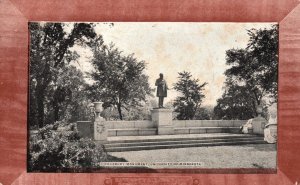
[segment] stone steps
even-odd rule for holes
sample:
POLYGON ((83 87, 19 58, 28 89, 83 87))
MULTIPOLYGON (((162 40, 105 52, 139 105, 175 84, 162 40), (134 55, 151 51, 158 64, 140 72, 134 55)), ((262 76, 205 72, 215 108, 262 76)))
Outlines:
POLYGON ((222 136, 214 135, 208 135, 205 137, 199 137, 199 135, 192 137, 187 138, 178 136, 180 137, 176 138, 177 137, 169 138, 164 138, 162 137, 150 139, 141 139, 143 138, 137 139, 125 140, 121 141, 121 136, 119 140, 109 141, 105 146, 107 152, 115 152, 130 151, 149 150, 164 149, 177 148, 198 147, 209 146, 232 145, 254 144, 258 144, 267 143, 263 139, 263 137, 257 136, 246 135, 242 136, 233 134, 233 135, 222 136))
POLYGON ((169 140, 171 141, 156 142, 155 141, 149 142, 141 142, 123 143, 118 143, 106 144, 106 147, 119 147, 136 146, 142 145, 144 146, 160 144, 161 145, 181 144, 197 143, 210 141, 211 142, 215 142, 232 141, 250 141, 257 140, 257 138, 253 138, 255 137, 251 138, 232 138, 226 139, 222 138, 212 139, 207 140, 209 139, 187 140, 175 141, 169 140))
POLYGON ((175 141, 192 140, 217 139, 225 139, 232 138, 236 139, 241 138, 250 138, 257 137, 256 135, 244 134, 239 134, 221 133, 213 133, 209 134, 191 134, 171 135, 162 135, 142 136, 128 136, 112 137, 108 137, 108 142, 111 143, 131 143, 136 141, 137 142, 153 142, 158 141, 156 142, 167 141, 175 141))
POLYGON ((221 133, 212 133, 208 134, 191 134, 171 135, 161 135, 141 136, 122 136, 112 137, 108 137, 108 142, 111 143, 130 143, 135 141, 138 142, 143 142, 162 141, 174 141, 191 140, 195 139, 199 140, 208 139, 218 139, 237 138, 235 139, 242 138, 250 138, 257 137, 256 135, 246 134, 239 134, 221 133))

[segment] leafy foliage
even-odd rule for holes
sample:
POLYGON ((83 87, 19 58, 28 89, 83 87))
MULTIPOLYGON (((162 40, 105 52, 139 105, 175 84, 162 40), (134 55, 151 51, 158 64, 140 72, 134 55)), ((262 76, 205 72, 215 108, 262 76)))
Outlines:
POLYGON ((88 94, 85 90, 87 86, 83 76, 82 72, 73 66, 68 66, 60 69, 60 73, 57 78, 55 85, 58 87, 54 87, 55 91, 54 90, 52 104, 54 108, 54 112, 55 120, 66 120, 72 122, 82 119, 87 119, 87 115, 89 115, 90 110, 88 109, 88 105, 90 102, 87 97, 88 94))
MULTIPOLYGON (((217 100, 217 106, 215 106, 214 111, 214 117, 217 119, 222 119, 229 120, 233 119, 246 120, 254 117, 257 116, 256 111, 256 104, 254 95, 250 92, 248 88, 244 86, 240 86, 235 84, 231 84, 229 85, 227 81, 227 87, 221 98, 217 100)), ((261 105, 263 106, 263 116, 266 117, 267 113, 267 108, 265 103, 261 101, 261 105)))
POLYGON ((212 111, 212 110, 206 107, 201 107, 196 111, 194 119, 199 120, 209 120, 213 118, 212 111))
POLYGON ((95 71, 90 74, 92 78, 95 82, 89 89, 91 93, 91 97, 96 101, 104 101, 104 108, 116 106, 119 114, 119 119, 123 120, 122 108, 126 109, 128 112, 130 108, 136 107, 140 107, 142 102, 145 102, 147 95, 151 95, 152 91, 153 91, 150 87, 148 81, 148 76, 144 72, 146 65, 144 61, 139 61, 135 58, 133 54, 125 56, 116 48, 111 44, 107 46, 103 44, 95 44, 93 48, 94 58, 92 61, 95 71))
MULTIPOLYGON (((269 98, 270 103, 277 102, 278 70, 278 26, 274 25, 271 29, 260 29, 258 30, 254 29, 248 30, 249 40, 247 47, 238 49, 231 49, 226 52, 226 64, 230 66, 225 72, 226 77, 225 90, 223 97, 217 100, 217 105, 214 110, 215 114, 217 118, 230 119, 248 119, 257 116, 256 110, 258 105, 265 107, 266 106, 263 98, 269 98)), ((263 115, 266 116, 265 112, 263 115)))
MULTIPOLYGON (((54 124, 48 125, 38 130, 35 134, 31 133, 29 138, 28 165, 28 171, 43 172, 73 172, 71 171, 80 172, 95 169, 101 168, 98 162, 105 162, 110 161, 112 157, 107 154, 103 146, 90 139, 84 138, 80 138, 76 129, 75 123, 70 125, 66 123, 62 122, 57 122, 54 124)), ((124 161, 124 159, 113 159, 115 160, 124 161)))
POLYGON ((250 37, 247 48, 243 49, 231 49, 226 52, 226 63, 232 67, 225 71, 225 75, 232 80, 236 80, 236 83, 241 82, 245 84, 248 88, 254 95, 256 99, 258 105, 263 96, 267 94, 271 95, 277 102, 277 91, 278 69, 278 27, 273 25, 272 29, 254 30, 256 29, 249 30, 248 33, 250 37))
MULTIPOLYGON (((69 73, 71 76, 73 69, 67 69, 67 65, 79 56, 75 53, 70 51, 70 48, 74 46, 75 44, 80 45, 87 43, 96 36, 92 24, 80 23, 75 23, 69 34, 64 29, 65 24, 59 23, 29 23, 30 35, 30 105, 29 118, 32 125, 39 126, 40 128, 44 126, 46 119, 50 124, 59 119, 58 112, 63 110, 63 104, 71 95, 72 91, 73 90, 63 84, 64 81, 59 81, 59 76, 63 74, 66 71, 70 70, 69 73)), ((70 77, 68 81, 72 81, 74 76, 70 77)), ((78 70, 76 73, 79 74, 78 70)))
MULTIPOLYGON (((146 104, 142 106, 144 107, 131 107, 126 109, 122 108, 122 116, 123 120, 128 120, 126 121, 135 120, 150 120, 151 118, 150 112, 150 108, 147 108, 147 104, 146 104)), ((118 110, 114 107, 108 107, 102 111, 101 116, 105 118, 107 120, 120 120, 118 110)))
POLYGON ((181 93, 181 96, 178 96, 174 101, 173 105, 175 109, 173 110, 178 113, 177 115, 177 119, 182 120, 188 120, 193 119, 197 111, 200 107, 202 101, 205 96, 202 92, 207 84, 206 82, 200 85, 198 79, 192 79, 192 75, 188 72, 183 71, 185 72, 179 72, 179 78, 178 82, 174 84, 174 89, 181 93))

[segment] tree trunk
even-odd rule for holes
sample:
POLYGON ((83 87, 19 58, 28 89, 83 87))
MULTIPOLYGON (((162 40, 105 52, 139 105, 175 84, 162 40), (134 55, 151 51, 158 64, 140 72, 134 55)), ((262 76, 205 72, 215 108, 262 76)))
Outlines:
POLYGON ((123 120, 121 109, 121 103, 118 103, 117 106, 118 111, 120 120, 123 120))
POLYGON ((193 115, 192 120, 194 120, 196 114, 199 107, 199 103, 198 105, 197 103, 193 111, 193 113, 192 117, 193 115))
POLYGON ((252 102, 253 110, 254 108, 255 117, 259 116, 258 115, 256 108, 256 104, 254 100, 252 102))
POLYGON ((61 97, 59 97, 63 94, 61 94, 62 92, 60 87, 57 87, 57 88, 54 93, 53 100, 53 104, 52 104, 54 112, 54 121, 58 121, 59 119, 59 111, 60 107, 59 106, 59 102, 61 101, 61 97))
POLYGON ((57 102, 55 102, 53 107, 54 109, 54 121, 58 121, 59 119, 59 106, 57 102))
POLYGON ((38 124, 39 128, 42 128, 44 125, 44 92, 43 88, 39 87, 38 87, 36 92, 37 108, 37 116, 38 124))

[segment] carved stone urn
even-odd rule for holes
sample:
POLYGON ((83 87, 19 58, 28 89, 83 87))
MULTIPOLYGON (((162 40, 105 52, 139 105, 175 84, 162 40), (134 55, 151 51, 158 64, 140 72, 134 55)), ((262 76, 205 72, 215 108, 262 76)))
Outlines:
POLYGON ((100 114, 103 110, 103 106, 102 108, 103 102, 93 102, 95 112, 96 116, 97 117, 95 118, 100 117, 100 114))

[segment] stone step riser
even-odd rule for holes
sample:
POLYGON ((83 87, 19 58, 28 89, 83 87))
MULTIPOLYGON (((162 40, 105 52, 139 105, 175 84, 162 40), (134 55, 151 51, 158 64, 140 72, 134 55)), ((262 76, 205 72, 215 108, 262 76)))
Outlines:
POLYGON ((202 143, 184 144, 166 145, 157 145, 149 146, 131 147, 123 147, 107 148, 106 151, 109 152, 116 152, 131 151, 150 150, 164 149, 181 148, 197 147, 214 146, 234 145, 255 144, 265 144, 266 142, 262 140, 256 140, 252 141, 248 141, 230 142, 218 142, 202 143))
POLYGON ((174 130, 174 134, 178 135, 185 134, 198 134, 215 133, 239 133, 240 129, 238 128, 213 128, 215 129, 209 128, 202 128, 198 129, 192 128, 188 128, 190 129, 176 129, 174 130))
POLYGON ((130 130, 126 129, 126 130, 119 129, 116 129, 112 130, 108 130, 108 135, 109 137, 116 136, 144 136, 153 135, 157 135, 157 128, 156 130, 150 129, 146 129, 140 130, 136 129, 130 130))
POLYGON ((257 140, 261 140, 263 139, 258 137, 255 137, 251 138, 242 138, 236 139, 236 138, 218 139, 212 139, 210 138, 197 140, 190 139, 192 140, 174 141, 166 141, 160 142, 162 141, 156 142, 158 141, 148 142, 141 142, 123 143, 117 143, 107 144, 104 146, 108 148, 115 147, 124 147, 137 146, 141 146, 160 145, 164 145, 181 144, 185 144, 198 143, 217 142, 227 142, 250 141, 257 140))
POLYGON ((255 138, 262 138, 255 135, 246 135, 242 136, 225 136, 207 137, 195 137, 179 138, 181 137, 176 138, 172 138, 156 139, 158 138, 150 139, 144 139, 126 140, 124 136, 124 140, 113 141, 109 141, 110 144, 115 143, 124 143, 141 142, 156 142, 173 141, 177 141, 194 140, 199 140, 216 139, 239 139, 250 138, 248 139, 255 138))
MULTIPOLYGON (((239 127, 218 127, 214 128, 208 127, 190 127, 176 128, 175 126, 174 130, 174 134, 176 135, 187 134, 196 134, 215 133, 239 133, 240 129, 239 127)), ((139 136, 156 135, 157 133, 157 128, 156 130, 152 128, 148 128, 139 129, 133 128, 132 130, 130 129, 109 129, 108 131, 108 135, 109 137, 114 136, 139 136)))

